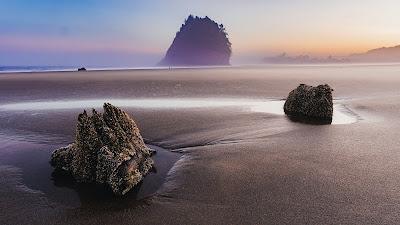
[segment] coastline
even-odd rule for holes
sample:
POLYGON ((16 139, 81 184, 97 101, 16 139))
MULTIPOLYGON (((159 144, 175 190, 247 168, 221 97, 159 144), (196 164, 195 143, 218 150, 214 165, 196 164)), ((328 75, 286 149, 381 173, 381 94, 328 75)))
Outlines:
MULTIPOLYGON (((347 63, 314 63, 310 64, 306 63, 293 63, 289 64, 283 63, 270 63, 248 64, 228 65, 194 66, 159 66, 137 67, 86 67, 87 71, 84 72, 106 72, 127 71, 125 72, 134 71, 152 71, 175 70, 187 70, 210 69, 219 69, 217 68, 225 69, 230 68, 234 69, 237 68, 278 67, 335 67, 339 66, 348 67, 356 67, 358 66, 363 67, 368 66, 372 67, 379 66, 399 66, 400 62, 379 62, 373 63, 365 62, 349 62, 347 63)), ((78 72, 79 66, 59 66, 62 67, 67 67, 64 69, 35 69, 6 70, 0 70, 0 75, 5 74, 20 74, 45 73, 78 72)), ((17 67, 28 67, 47 68, 50 66, 14 66, 17 67)))
MULTIPOLYGON (((109 71, 107 72, 122 71, 144 71, 148 70, 151 71, 156 70, 154 71, 163 70, 167 70, 196 69, 207 69, 226 68, 234 67, 230 65, 223 66, 219 66, 215 65, 217 66, 169 66, 171 67, 165 66, 143 67, 86 67, 87 71, 83 71, 86 72, 95 71, 100 72, 109 71)), ((28 70, 30 69, 24 70, 0 70, 0 74, 5 74, 34 73, 51 73, 58 72, 56 73, 65 72, 81 72, 77 70, 79 66, 75 67, 69 66, 65 69, 36 69, 28 70)), ((46 68, 46 66, 42 67, 46 68)))

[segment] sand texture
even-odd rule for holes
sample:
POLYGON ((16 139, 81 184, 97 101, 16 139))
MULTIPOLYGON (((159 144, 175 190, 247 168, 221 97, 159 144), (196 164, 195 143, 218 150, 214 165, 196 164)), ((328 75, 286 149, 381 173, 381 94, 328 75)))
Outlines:
MULTIPOLYGON (((344 66, 286 66, 164 70, 73 72, 22 74, 0 74, 0 224, 44 224, 114 224, 400 224, 400 150, 398 138, 400 134, 400 65, 367 66, 344 66), (27 164, 38 169, 47 165, 52 150, 73 141, 76 116, 83 109, 78 107, 69 109, 17 110, 3 109, 2 105, 22 102, 103 99, 139 99, 202 98, 212 101, 218 98, 281 99, 300 83, 315 85, 327 82, 334 90, 334 99, 339 101, 358 118, 356 123, 337 125, 311 125, 292 122, 283 115, 250 111, 236 106, 181 108, 123 107, 125 111, 134 117, 146 143, 168 149, 164 159, 174 152, 180 152, 166 172, 166 177, 156 192, 133 202, 126 198, 98 202, 88 198, 87 192, 59 184, 58 188, 40 185, 51 180, 51 176, 43 177, 33 168, 28 176, 27 164), (59 195, 60 191, 67 196, 76 196, 68 201, 59 195)), ((155 166, 160 165, 160 172, 165 167, 155 159, 155 166)))

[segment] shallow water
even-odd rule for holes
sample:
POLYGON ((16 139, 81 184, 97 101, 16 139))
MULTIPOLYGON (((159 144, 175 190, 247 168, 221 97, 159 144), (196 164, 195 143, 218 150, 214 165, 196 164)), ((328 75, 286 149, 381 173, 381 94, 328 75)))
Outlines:
MULTIPOLYGON (((254 112, 266 113, 280 115, 285 115, 283 110, 284 100, 273 100, 225 98, 160 98, 158 99, 101 99, 79 100, 51 101, 43 101, 25 102, 0 105, 0 110, 17 111, 37 111, 52 110, 75 109, 79 109, 100 108, 105 101, 120 107, 146 108, 155 109, 179 109, 196 108, 233 107, 240 108, 254 112)), ((332 120, 332 124, 351 124, 357 122, 358 120, 357 116, 342 104, 338 103, 334 103, 334 111, 332 120)))
MULTIPOLYGON (((11 130, 6 130, 7 126, 0 129, 0 165, 7 165, 20 168, 22 172, 22 182, 30 191, 43 193, 49 200, 71 207, 103 208, 120 207, 131 207, 138 204, 138 200, 154 194, 162 185, 166 178, 168 172, 179 158, 179 154, 173 153, 152 145, 158 152, 154 157, 157 170, 149 174, 140 186, 133 190, 121 200, 113 198, 104 188, 87 185, 78 185, 70 179, 53 174, 53 170, 48 161, 52 151, 69 143, 72 136, 65 136, 48 133, 42 135, 38 126, 34 131, 11 129, 16 122, 7 123, 11 130)), ((284 101, 273 99, 219 98, 156 98, 126 99, 112 98, 107 99, 70 100, 61 101, 32 101, 13 103, 0 105, 0 111, 3 120, 17 119, 16 123, 29 123, 31 127, 38 116, 46 115, 50 112, 60 113, 61 119, 66 115, 64 110, 71 110, 75 111, 92 108, 100 108, 105 101, 120 107, 146 110, 195 109, 205 109, 209 110, 225 108, 247 112, 272 114, 285 117, 283 110, 284 101)), ((340 103, 335 102, 333 124, 349 124, 357 122, 357 116, 340 103)))
MULTIPOLYGON (((336 125, 343 124, 350 124, 355 123, 358 121, 358 117, 355 113, 351 111, 342 104, 338 103, 334 103, 333 110, 332 124, 336 125)), ((274 114, 281 115, 285 115, 283 108, 285 101, 279 100, 275 101, 270 101, 259 104, 251 107, 251 111, 256 112, 261 112, 274 114)))
POLYGON ((179 159, 180 154, 171 152, 156 146, 149 145, 149 147, 157 151, 153 158, 155 162, 155 169, 147 175, 141 184, 122 197, 116 199, 105 187, 91 185, 79 184, 75 183, 70 177, 53 174, 54 170, 49 163, 50 155, 53 150, 64 145, 57 144, 58 140, 54 140, 52 144, 35 143, 22 140, 21 137, 12 137, 0 135, 0 165, 12 166, 21 169, 22 175, 22 182, 28 192, 41 193, 45 195, 47 199, 69 207, 95 207, 99 208, 120 207, 132 206, 141 203, 138 201, 152 195, 160 188, 165 181, 168 173, 174 164, 179 159))

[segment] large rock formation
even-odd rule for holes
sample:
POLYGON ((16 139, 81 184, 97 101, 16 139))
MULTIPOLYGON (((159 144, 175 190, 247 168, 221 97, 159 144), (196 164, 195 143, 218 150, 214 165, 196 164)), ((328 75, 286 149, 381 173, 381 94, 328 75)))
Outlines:
POLYGON ((153 166, 153 161, 150 157, 152 151, 145 145, 138 128, 134 121, 122 110, 107 103, 103 105, 104 113, 100 114, 94 110, 91 116, 84 111, 78 118, 75 142, 63 148, 58 149, 54 151, 51 157, 51 165, 60 170, 66 171, 72 175, 77 182, 92 183, 98 183, 108 185, 116 195, 123 195, 140 182, 153 166))
POLYGON ((327 84, 314 87, 304 84, 300 84, 297 88, 291 91, 284 105, 284 112, 291 118, 296 120, 325 123, 331 123, 333 114, 333 104, 332 93, 333 89, 327 84))
POLYGON ((223 25, 215 22, 208 17, 202 18, 190 15, 180 29, 168 50, 164 59, 158 64, 164 66, 186 66, 219 65, 230 65, 231 48, 231 44, 227 36, 228 36, 223 25))

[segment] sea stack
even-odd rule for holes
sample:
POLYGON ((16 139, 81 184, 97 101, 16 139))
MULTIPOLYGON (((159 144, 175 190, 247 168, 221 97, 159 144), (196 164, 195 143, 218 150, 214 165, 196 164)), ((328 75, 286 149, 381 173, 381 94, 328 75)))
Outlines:
POLYGON ((163 60, 158 64, 162 66, 196 66, 219 65, 230 65, 231 49, 231 44, 228 38, 228 36, 223 25, 219 24, 207 17, 201 18, 190 15, 177 33, 163 60))
POLYGON ((332 122, 333 110, 333 102, 332 93, 333 89, 327 84, 323 85, 319 85, 315 87, 303 84, 300 84, 297 88, 291 91, 284 105, 284 111, 291 119, 299 121, 325 124, 329 124, 332 122))
POLYGON ((150 157, 152 152, 145 144, 136 124, 124 111, 106 102, 103 107, 105 112, 102 114, 93 109, 92 115, 88 115, 85 111, 78 116, 78 121, 76 131, 76 139, 72 144, 54 151, 51 157, 51 165, 57 169, 67 172, 72 175, 77 182, 86 183, 93 183, 104 184, 110 187, 114 194, 119 195, 123 195, 139 183, 153 166, 153 161, 150 157))

